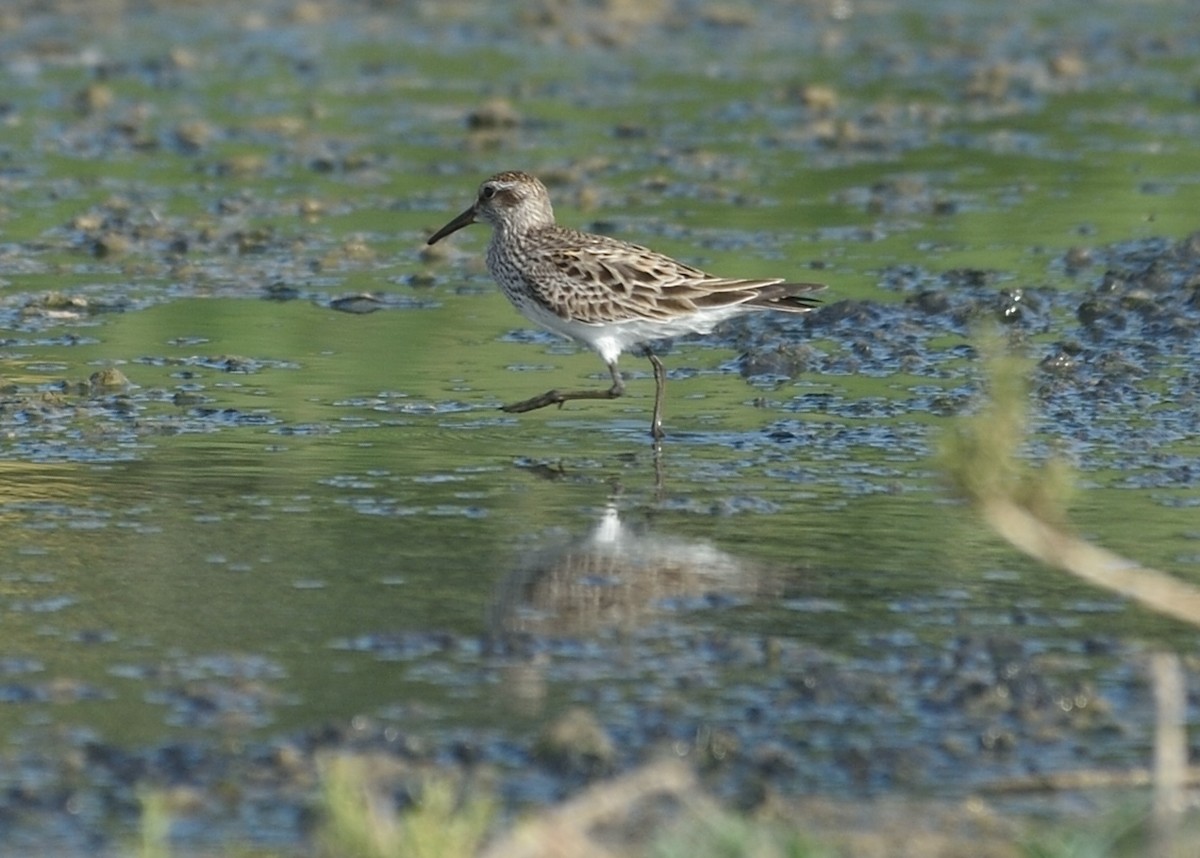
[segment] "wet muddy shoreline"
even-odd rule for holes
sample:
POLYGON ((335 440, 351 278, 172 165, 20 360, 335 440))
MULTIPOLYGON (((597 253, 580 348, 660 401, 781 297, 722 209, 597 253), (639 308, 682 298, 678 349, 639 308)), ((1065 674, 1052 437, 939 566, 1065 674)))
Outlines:
POLYGON ((1151 755, 1153 708, 1144 665, 1153 650, 1192 651, 1196 634, 1017 559, 945 493, 933 457, 944 429, 980 396, 977 336, 992 329, 1030 362, 1035 417, 1028 456, 1064 455, 1078 475, 1071 513, 1085 534, 1146 563, 1196 576, 1200 463, 1194 426, 1200 357, 1200 251, 1194 75, 1200 36, 1179 25, 1183 2, 1141 10, 1084 3, 607 3, 419 6, 341 2, 18 4, 0 14, 5 139, 0 144, 0 620, 7 637, 0 663, 0 850, 17 854, 130 854, 149 790, 167 797, 180 854, 258 847, 312 853, 324 765, 339 752, 375 759, 388 794, 404 809, 431 770, 485 785, 508 821, 661 758, 683 760, 722 805, 753 815, 820 803, 878 809, 897 799, 956 809, 965 796, 1005 821, 1091 819, 1109 798, 1085 791, 1049 796, 1035 787, 1043 774, 1142 767, 1151 755), (668 440, 657 462, 644 433, 651 386, 646 366, 625 361, 629 398, 512 417, 495 406, 565 383, 605 384, 597 359, 523 325, 484 274, 478 234, 424 248, 428 232, 466 205, 480 178, 503 168, 530 169, 546 180, 563 222, 652 246, 718 273, 828 281, 825 305, 803 318, 754 317, 668 351, 668 440))

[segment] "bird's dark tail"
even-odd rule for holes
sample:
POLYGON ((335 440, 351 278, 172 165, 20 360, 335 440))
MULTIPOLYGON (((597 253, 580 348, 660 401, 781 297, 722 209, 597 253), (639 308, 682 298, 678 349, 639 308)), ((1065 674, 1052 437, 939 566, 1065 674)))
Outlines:
POLYGON ((746 303, 751 306, 788 312, 808 312, 823 303, 811 294, 826 289, 826 284, 808 283, 791 283, 783 282, 762 287, 755 298, 746 303))

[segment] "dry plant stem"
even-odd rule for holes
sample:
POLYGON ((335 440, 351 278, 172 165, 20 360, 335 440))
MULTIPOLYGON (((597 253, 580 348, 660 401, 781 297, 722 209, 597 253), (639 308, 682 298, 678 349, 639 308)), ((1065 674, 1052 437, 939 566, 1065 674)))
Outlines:
MULTIPOLYGON (((980 786, 979 791, 984 794, 995 795, 1050 792, 1065 792, 1106 789, 1144 789, 1153 785, 1155 773, 1147 767, 1134 767, 1120 770, 1088 769, 1055 772, 999 779, 980 786)), ((1184 770, 1182 786, 1189 788, 1200 787, 1200 767, 1189 767, 1184 770)))
POLYGON ((1173 653, 1157 653, 1152 656, 1151 666, 1157 717, 1154 752, 1154 844, 1157 856, 1168 856, 1177 854, 1180 820, 1185 807, 1184 789, 1187 778, 1186 694, 1185 683, 1179 657, 1173 653))
POLYGON ((1133 599, 1158 612, 1200 627, 1200 590, 1159 571, 1142 566, 1121 556, 1064 533, 1013 502, 1005 499, 984 499, 980 504, 983 515, 994 530, 1016 548, 1039 561, 1068 572, 1094 585, 1133 599))
POLYGON ((684 800, 696 791, 696 781, 690 769, 678 761, 665 761, 645 766, 627 775, 594 785, 579 796, 522 824, 489 846, 479 858, 610 858, 615 854, 591 838, 589 830, 601 822, 608 822, 630 813, 654 795, 673 795, 684 800))

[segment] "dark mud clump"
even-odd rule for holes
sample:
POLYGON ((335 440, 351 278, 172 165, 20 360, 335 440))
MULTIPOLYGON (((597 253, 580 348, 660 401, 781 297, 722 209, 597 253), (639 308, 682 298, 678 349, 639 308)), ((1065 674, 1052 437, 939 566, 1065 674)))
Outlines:
MULTIPOLYGON (((800 372, 819 376, 903 374, 970 381, 973 373, 971 336, 989 326, 1003 329, 1012 344, 1036 362, 1035 393, 1039 403, 1039 431, 1065 445, 1083 469, 1121 468, 1131 485, 1193 485, 1200 476, 1163 468, 1162 448, 1193 437, 1192 422, 1200 381, 1200 235, 1176 241, 1154 238, 1068 252, 1051 264, 1051 273, 1068 273, 1077 288, 1015 283, 1000 272, 965 270, 936 272, 909 265, 884 270, 880 285, 901 295, 902 301, 844 300, 824 305, 799 321, 800 335, 755 328, 738 333, 735 344, 745 351, 739 370, 751 379, 795 378, 800 372), (947 336, 962 344, 947 348, 947 336), (1119 458, 1104 453, 1121 450, 1119 458)), ((973 386, 913 398, 900 407, 953 414, 971 402, 973 386)), ((862 405, 846 402, 848 410, 862 405)))

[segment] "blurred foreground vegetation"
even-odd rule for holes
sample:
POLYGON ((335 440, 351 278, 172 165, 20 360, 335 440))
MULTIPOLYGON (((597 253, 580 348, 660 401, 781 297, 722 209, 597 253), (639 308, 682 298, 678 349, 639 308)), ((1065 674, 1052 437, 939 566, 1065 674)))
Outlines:
MULTIPOLYGON (((406 810, 397 811, 394 797, 378 779, 379 762, 366 757, 338 756, 326 767, 317 832, 311 846, 277 849, 235 844, 220 854, 256 858, 289 858, 313 855, 331 858, 542 858, 565 855, 598 858, 820 858, 873 856, 939 858, 1129 858, 1151 854, 1169 858, 1191 855, 1188 836, 1175 851, 1155 851, 1152 817, 1144 799, 1132 793, 1110 798, 1107 810, 1085 823, 1049 825, 984 809, 977 801, 892 804, 888 798, 855 803, 853 810, 818 803, 810 808, 779 806, 749 815, 721 809, 699 790, 691 775, 679 763, 652 764, 639 771, 593 785, 580 796, 517 820, 501 819, 496 799, 476 785, 448 775, 428 776, 406 810)), ((205 855, 192 847, 176 851, 169 843, 173 804, 168 794, 151 792, 144 796, 141 841, 128 849, 129 858, 163 858, 205 855)))

